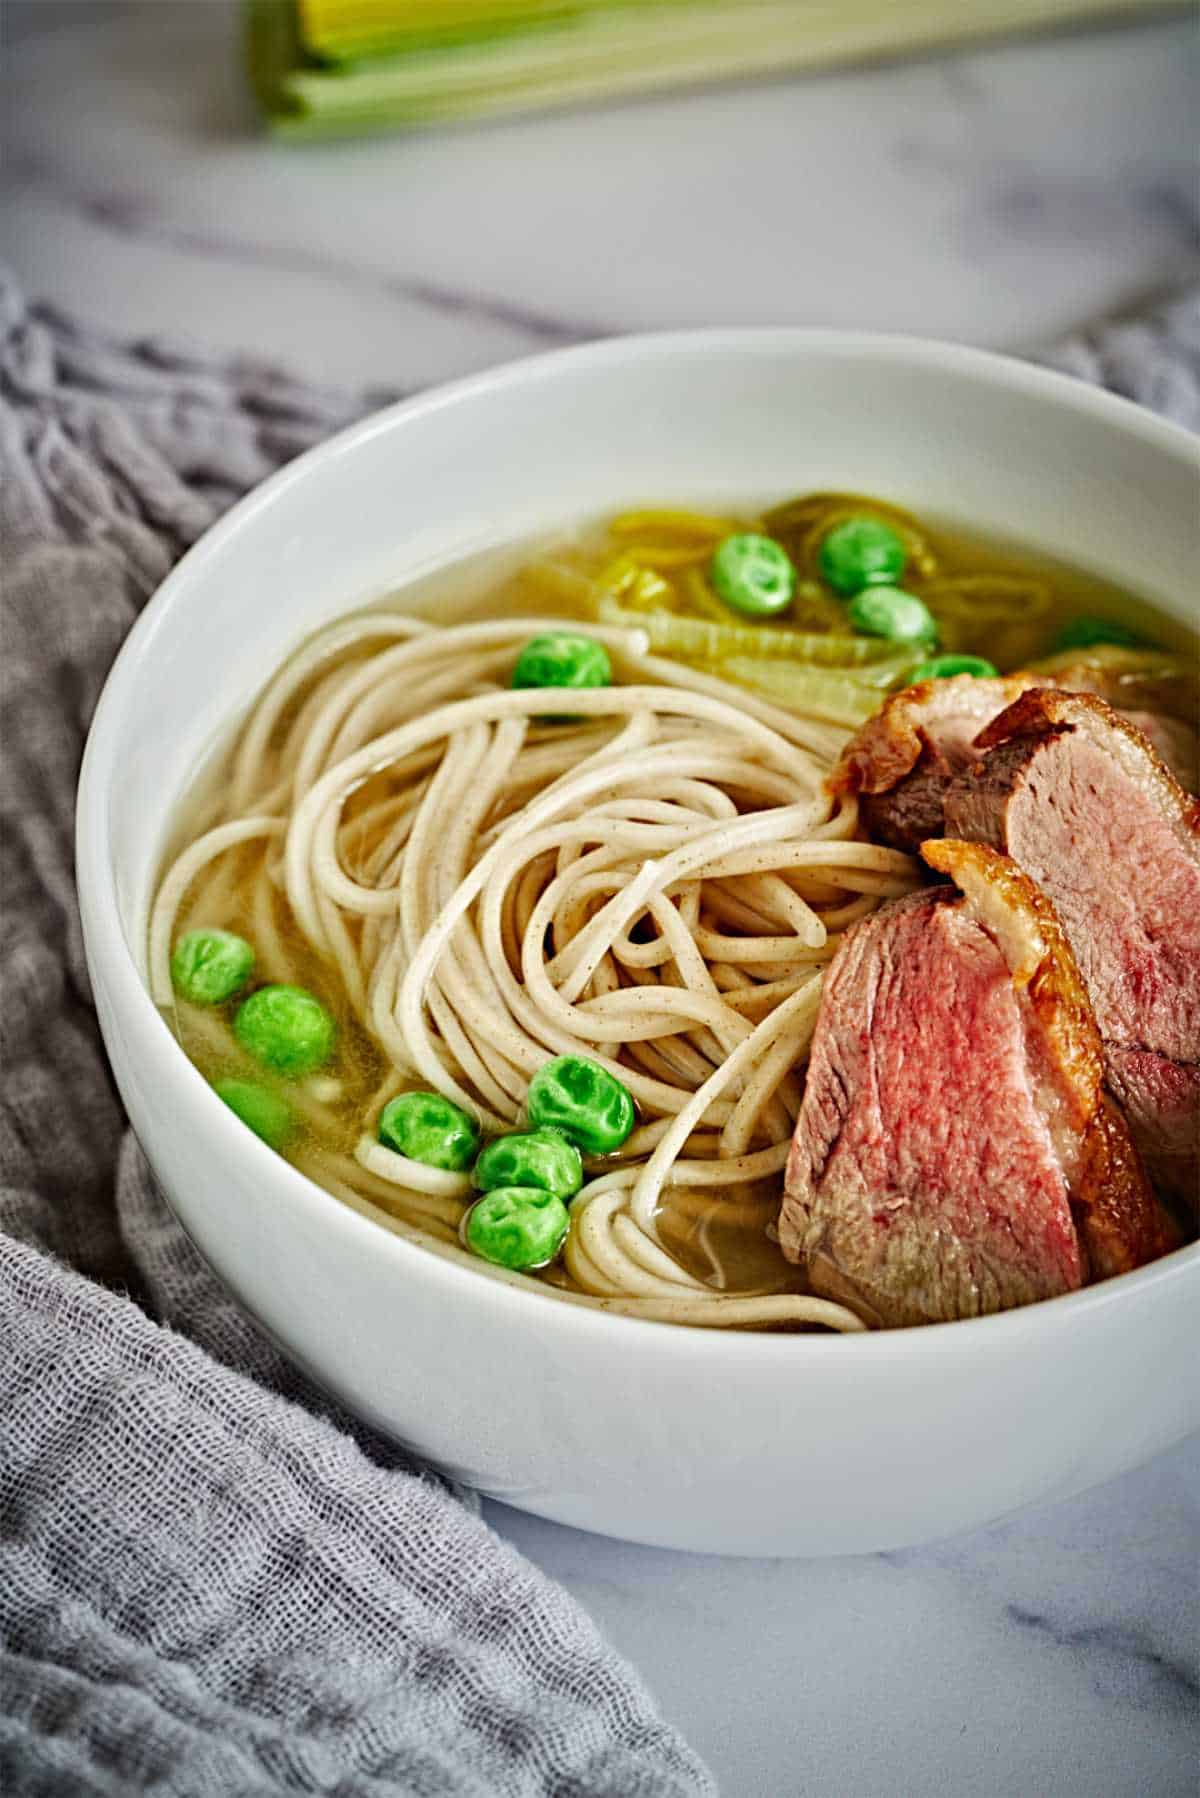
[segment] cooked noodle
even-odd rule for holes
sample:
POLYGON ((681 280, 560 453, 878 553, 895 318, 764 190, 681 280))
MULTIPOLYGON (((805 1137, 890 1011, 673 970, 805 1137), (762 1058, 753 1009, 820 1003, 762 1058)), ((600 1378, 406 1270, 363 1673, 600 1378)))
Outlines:
MULTIPOLYGON (((583 1053, 619 1074, 638 1106, 639 1126, 617 1155, 594 1167, 573 1206, 563 1264, 550 1275, 575 1300, 638 1316, 707 1326, 863 1328, 851 1310, 796 1290, 798 1275, 779 1258, 775 1280, 746 1290, 699 1272, 711 1232, 741 1231, 761 1242, 773 1216, 826 967, 845 928, 877 903, 916 884, 908 857, 858 840, 854 804, 830 802, 822 783, 840 732, 650 654, 641 631, 588 627, 611 652, 616 684, 570 693, 570 721, 546 720, 546 691, 511 690, 506 677, 521 643, 560 621, 514 617, 440 630, 378 612, 340 623, 293 659, 265 692, 242 730, 219 801, 163 878, 150 925, 153 997, 173 1010, 169 952, 181 919, 224 919, 236 888, 267 978, 301 981, 316 964, 345 995, 354 1030, 372 1056, 354 1125, 338 1082, 309 1081, 297 1100, 309 1133, 292 1158, 331 1190, 379 1206, 452 1253, 471 1182, 396 1156, 374 1136, 380 1106, 405 1087, 430 1087, 472 1112, 488 1133, 518 1125, 530 1076, 552 1054, 583 1053)), ((224 1021, 188 1010, 180 1031, 218 1033, 226 1062, 239 1055, 224 1021)))

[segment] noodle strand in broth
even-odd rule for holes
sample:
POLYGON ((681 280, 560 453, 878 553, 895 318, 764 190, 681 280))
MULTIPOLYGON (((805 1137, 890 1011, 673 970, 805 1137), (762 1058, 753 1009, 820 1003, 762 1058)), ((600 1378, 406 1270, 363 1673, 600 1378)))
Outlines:
MULTIPOLYGON (((442 624, 382 608, 343 618, 300 648, 266 686, 192 811, 156 894, 149 930, 150 987, 190 1056, 252 1128, 257 1103, 271 1144, 341 1201, 487 1276, 626 1315, 715 1328, 860 1330, 867 1325, 847 1306, 814 1296, 773 1235, 827 969, 850 928, 923 878, 910 856, 864 838, 855 800, 831 798, 825 782, 848 737, 898 685, 956 667, 1075 669, 1186 734, 1194 712, 1193 647, 1165 617, 1077 571, 919 521, 887 501, 822 491, 746 519, 644 508, 507 561, 488 552, 486 596, 446 569, 431 589, 442 624), (579 1059, 620 1082, 621 1130, 553 1138, 547 1175, 529 1141, 481 1151, 518 1180, 515 1205, 528 1224, 537 1180, 578 1183, 582 1146, 621 1140, 614 1152, 584 1158, 562 1251, 545 1266, 541 1238, 510 1253, 476 1234, 480 1143, 557 1115, 529 1101, 530 1082, 557 1056, 579 1059), (239 1010, 279 1004, 273 985, 325 1033, 315 1059, 273 1062, 239 1010), (211 990, 172 971, 175 956, 233 955, 243 984, 211 990), (390 1118, 428 1112, 461 1137, 462 1153, 394 1129, 390 1118)), ((566 1218, 554 1192, 547 1252, 553 1254, 566 1218)))
MULTIPOLYGON (((307 1081, 297 1098, 305 1135, 292 1159, 337 1194, 382 1209, 448 1254, 473 1193, 469 1177, 412 1161, 376 1140, 379 1109, 396 1092, 425 1086, 466 1109, 492 1134, 520 1124, 529 1077, 551 1056, 582 1053, 620 1077, 638 1106, 639 1126, 615 1155, 594 1164, 573 1206, 563 1263, 540 1276, 569 1298, 648 1318, 723 1327, 864 1327, 852 1311, 799 1290, 796 1272, 771 1253, 750 1254, 756 1279, 747 1287, 708 1238, 765 1244, 801 1094, 798 1078, 815 1025, 824 969, 846 927, 881 898, 910 891, 918 879, 909 857, 856 840, 855 806, 830 802, 822 782, 842 733, 651 654, 641 631, 588 627, 614 659, 614 685, 570 692, 571 719, 547 720, 545 690, 513 690, 504 680, 522 643, 557 620, 513 617, 441 630, 382 613, 342 622, 306 647, 268 688, 241 732, 226 793, 163 879, 150 925, 151 986, 158 1003, 173 1007, 169 952, 180 922, 251 916, 261 965, 271 979, 341 989, 354 1048, 346 1080, 307 1081)), ((179 1004, 178 1028, 215 1063, 238 1067, 240 1054, 225 1023, 179 1004)), ((472 1257, 472 1267, 514 1278, 472 1257)))

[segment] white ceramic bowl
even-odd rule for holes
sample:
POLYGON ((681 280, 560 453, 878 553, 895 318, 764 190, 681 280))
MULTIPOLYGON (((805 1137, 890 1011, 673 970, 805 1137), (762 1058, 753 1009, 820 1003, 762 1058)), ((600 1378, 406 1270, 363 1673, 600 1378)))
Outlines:
POLYGON ((142 983, 148 901, 176 803, 200 761, 294 644, 326 620, 471 550, 635 501, 754 501, 818 487, 879 492, 934 515, 965 520, 1101 572, 1183 617, 1199 557, 1196 441, 1128 404, 1022 364, 920 341, 792 331, 734 331, 613 341, 505 368, 386 410, 301 459, 237 507, 166 580, 119 655, 96 713, 78 796, 78 872, 88 956, 104 1036, 133 1125, 179 1218, 219 1277, 300 1365, 359 1414, 489 1494, 563 1522, 660 1545, 752 1554, 831 1553, 896 1547, 986 1522, 1030 1502, 1065 1495, 1131 1467, 1200 1424, 1200 1385, 1190 1377, 1200 1305, 1200 1246, 1071 1297, 977 1321, 848 1339, 720 1333, 630 1320, 563 1303, 521 1282, 485 1279, 331 1197, 261 1145, 216 1098, 173 1040, 142 983))

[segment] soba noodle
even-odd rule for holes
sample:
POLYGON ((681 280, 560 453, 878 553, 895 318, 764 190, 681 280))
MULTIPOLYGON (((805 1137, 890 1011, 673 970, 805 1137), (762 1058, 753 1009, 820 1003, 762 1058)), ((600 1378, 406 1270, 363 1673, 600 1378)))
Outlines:
POLYGON ((763 1242, 776 1208, 825 968, 846 928, 883 899, 917 883, 909 857, 859 840, 854 804, 830 802, 822 780, 844 733, 651 654, 641 631, 588 627, 613 657, 614 685, 570 692, 571 720, 546 720, 547 692, 510 689, 506 679, 520 645, 561 621, 513 617, 438 630, 385 612, 341 622, 295 656, 257 701, 197 834, 167 869, 152 914, 149 957, 153 996, 213 1061, 238 1054, 223 1020, 176 1004, 169 957, 180 921, 250 920, 261 970, 271 981, 315 978, 345 994, 344 1034, 365 1047, 356 1062, 297 1091, 305 1131, 292 1159, 333 1192, 383 1208, 453 1255, 471 1180, 405 1159, 375 1139, 380 1107, 399 1090, 428 1087, 469 1110, 491 1134, 519 1124, 530 1075, 554 1054, 584 1054, 618 1074, 637 1104, 640 1124, 618 1153, 595 1165, 574 1204, 562 1266, 548 1275, 569 1297, 635 1316, 719 1327, 864 1327, 851 1310, 797 1290, 797 1273, 783 1263, 745 1289, 722 1268, 721 1241, 763 1242))

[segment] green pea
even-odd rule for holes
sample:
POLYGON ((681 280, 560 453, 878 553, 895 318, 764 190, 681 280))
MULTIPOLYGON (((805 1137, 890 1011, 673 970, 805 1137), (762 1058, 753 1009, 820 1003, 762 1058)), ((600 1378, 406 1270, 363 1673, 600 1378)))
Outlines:
POLYGON ((528 1089, 527 1108, 531 1122, 537 1127, 558 1129, 586 1154, 608 1154, 620 1147, 634 1128, 635 1112, 632 1096, 622 1082, 597 1063, 585 1057, 564 1055, 547 1062, 535 1073, 528 1089))
POLYGON ((216 1082, 214 1091, 243 1123, 273 1149, 279 1149, 291 1134, 294 1127, 293 1115, 285 1100, 270 1090, 254 1082, 231 1078, 216 1082))
POLYGON ((937 631, 934 619, 925 603, 918 597, 895 587, 878 585, 865 588, 850 600, 846 609, 847 618, 854 629, 867 634, 899 641, 936 643, 937 631))
POLYGON ((903 540, 893 528, 873 516, 859 515, 845 520, 831 529, 822 540, 818 556, 818 565, 823 578, 838 594, 851 595, 870 585, 890 585, 900 580, 908 558, 903 540))
POLYGON ((180 997, 192 1003, 203 1005, 218 1005, 232 997, 244 987, 251 977, 255 963, 255 953, 251 945, 241 937, 223 929, 205 928, 189 931, 179 938, 171 957, 170 969, 173 986, 180 997))
POLYGON ((1103 644, 1129 648, 1145 646, 1145 639, 1135 632, 1116 622, 1093 616, 1081 616, 1071 620, 1058 634, 1053 643, 1053 650, 1084 649, 1103 644))
POLYGON ((408 1092, 393 1098, 384 1108, 379 1121, 378 1136, 381 1144, 410 1159, 437 1168, 452 1171, 462 1171, 469 1167, 476 1153, 479 1140, 478 1126, 468 1113, 441 1095, 433 1092, 408 1092))
POLYGON ((544 688, 592 688, 612 685, 612 672, 610 659, 604 645, 589 636, 564 632, 555 632, 537 636, 526 643, 519 654, 512 677, 512 688, 517 689, 544 688))
POLYGON ((495 1139, 482 1150, 475 1165, 473 1176, 475 1185, 482 1191, 498 1188, 535 1188, 545 1190, 565 1202, 578 1192, 583 1183, 583 1168, 578 1150, 558 1130, 542 1129, 536 1131, 511 1134, 495 1139))
POLYGON ((904 685, 913 685, 926 680, 951 677, 956 675, 967 674, 980 678, 995 677, 998 673, 997 667, 981 656, 946 654, 922 661, 913 668, 906 678, 904 685))
POLYGON ((243 1002, 235 1016, 233 1030, 238 1041, 249 1054, 281 1074, 297 1077, 305 1075, 322 1066, 332 1052, 335 1030, 333 1018, 315 997, 300 987, 280 984, 264 986, 243 1002))
POLYGON ((487 1192, 468 1210, 463 1228, 464 1240, 476 1254, 497 1265, 516 1270, 536 1269, 552 1262, 561 1249, 569 1227, 568 1211, 560 1198, 551 1193, 527 1187, 500 1187, 487 1192))
POLYGON ((796 582, 795 570, 783 546, 772 538, 757 533, 738 533, 725 538, 715 550, 710 566, 710 580, 719 598, 734 611, 753 617, 774 615, 786 609, 792 601, 796 582))

